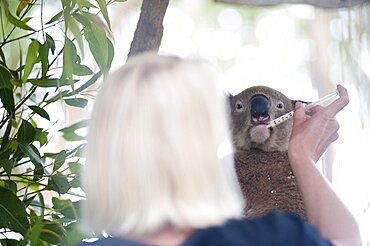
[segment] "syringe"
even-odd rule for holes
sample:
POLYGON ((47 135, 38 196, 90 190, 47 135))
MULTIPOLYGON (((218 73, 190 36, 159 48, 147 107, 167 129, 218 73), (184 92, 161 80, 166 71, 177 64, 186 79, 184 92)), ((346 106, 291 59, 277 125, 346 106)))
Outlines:
MULTIPOLYGON (((338 97, 338 91, 336 91, 332 93, 325 96, 321 98, 316 101, 309 104, 305 105, 305 111, 307 111, 317 105, 319 105, 332 99, 338 97)), ((294 111, 294 110, 291 111, 271 121, 270 122, 267 126, 268 128, 271 127, 275 127, 280 124, 293 117, 294 111)))

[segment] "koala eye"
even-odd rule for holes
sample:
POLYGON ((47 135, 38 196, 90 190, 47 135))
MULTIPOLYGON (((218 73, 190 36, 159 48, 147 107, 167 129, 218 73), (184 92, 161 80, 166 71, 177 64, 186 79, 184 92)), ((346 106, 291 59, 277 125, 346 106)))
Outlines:
POLYGON ((279 101, 276 106, 278 109, 283 109, 284 107, 284 106, 283 102, 279 101))
POLYGON ((235 105, 235 107, 236 111, 240 112, 243 111, 243 103, 242 105, 241 101, 237 101, 235 105))

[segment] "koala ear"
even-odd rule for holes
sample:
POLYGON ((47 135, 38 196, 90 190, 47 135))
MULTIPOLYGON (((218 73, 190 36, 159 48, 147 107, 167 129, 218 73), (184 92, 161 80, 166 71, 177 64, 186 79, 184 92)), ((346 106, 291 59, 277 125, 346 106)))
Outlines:
POLYGON ((300 100, 291 100, 291 102, 294 108, 296 106, 294 105, 298 102, 300 102, 304 104, 308 104, 312 102, 308 102, 300 100))

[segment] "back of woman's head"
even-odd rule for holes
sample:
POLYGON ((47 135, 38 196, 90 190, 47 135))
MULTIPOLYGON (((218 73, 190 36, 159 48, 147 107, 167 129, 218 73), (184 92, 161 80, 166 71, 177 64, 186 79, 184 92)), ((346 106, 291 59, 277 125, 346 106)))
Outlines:
POLYGON ((200 228, 221 223, 228 218, 238 216, 241 212, 242 204, 235 176, 232 161, 222 162, 217 156, 217 150, 222 141, 229 136, 223 92, 217 87, 217 72, 204 62, 189 60, 168 56, 157 56, 153 54, 144 54, 131 59, 120 69, 112 74, 104 83, 97 97, 89 129, 86 165, 82 177, 87 198, 84 210, 85 225, 95 230, 116 234, 138 236, 153 233, 165 227, 182 228, 200 228))

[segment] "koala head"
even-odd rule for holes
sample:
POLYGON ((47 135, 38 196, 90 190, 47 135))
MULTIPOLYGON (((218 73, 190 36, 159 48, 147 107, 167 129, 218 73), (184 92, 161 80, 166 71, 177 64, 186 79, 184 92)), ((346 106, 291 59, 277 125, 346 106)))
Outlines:
POLYGON ((234 96, 230 96, 233 140, 237 150, 248 150, 252 148, 257 148, 266 151, 286 151, 288 148, 288 144, 291 133, 292 125, 292 118, 283 123, 273 128, 272 127, 268 128, 265 126, 272 120, 281 116, 294 109, 295 101, 288 99, 285 95, 278 91, 269 87, 263 86, 255 86, 249 88, 234 96))

